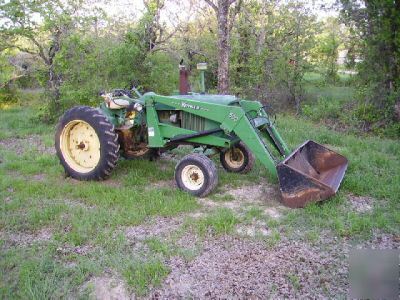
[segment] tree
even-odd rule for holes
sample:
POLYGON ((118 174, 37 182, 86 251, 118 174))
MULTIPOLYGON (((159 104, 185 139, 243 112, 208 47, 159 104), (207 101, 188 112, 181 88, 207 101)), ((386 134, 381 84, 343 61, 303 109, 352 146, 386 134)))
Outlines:
POLYGON ((238 85, 236 89, 240 94, 266 102, 271 103, 276 107, 284 109, 295 107, 296 111, 300 112, 300 104, 303 97, 303 89, 304 73, 310 68, 309 58, 311 50, 314 46, 315 35, 317 31, 315 17, 300 3, 293 1, 283 4, 279 4, 271 2, 260 2, 255 0, 244 2, 232 32, 232 64, 236 72, 232 76, 234 82, 238 85))
POLYGON ((208 5, 213 9, 215 13, 217 18, 218 34, 218 92, 221 94, 229 94, 229 68, 230 46, 230 40, 229 36, 234 22, 235 17, 239 10, 242 2, 241 0, 218 0, 216 4, 211 0, 205 0, 208 5), (233 10, 232 9, 230 15, 230 8, 236 1, 236 4, 233 10))
MULTIPOLYGON (((85 12, 84 0, 44 0, 40 1, 22 0, 14 1, 0 0, 0 17, 3 21, 0 24, 0 52, 9 49, 17 49, 22 52, 29 54, 40 59, 47 72, 47 83, 46 88, 50 97, 51 108, 55 113, 59 113, 60 109, 60 88, 62 80, 62 74, 56 72, 55 67, 55 59, 62 46, 62 43, 65 37, 84 20, 92 17, 85 12)), ((93 9, 89 11, 97 11, 93 9)))
POLYGON ((337 73, 338 69, 338 65, 337 63, 339 46, 341 45, 342 41, 341 37, 343 34, 337 19, 332 17, 325 20, 322 28, 322 32, 316 37, 317 40, 313 55, 316 62, 317 66, 322 68, 324 78, 327 83, 335 83, 340 79, 337 73))
POLYGON ((400 37, 398 33, 400 32, 400 1, 397 0, 393 1, 386 0, 382 1, 372 0, 357 1, 353 0, 341 0, 342 8, 342 20, 351 28, 353 28, 352 33, 359 35, 364 44, 359 53, 363 61, 360 67, 360 76, 365 83, 378 82, 380 86, 388 92, 398 90, 400 83, 400 37))
POLYGON ((358 75, 361 85, 361 94, 364 95, 363 100, 363 107, 360 108, 360 117, 369 123, 373 122, 382 121, 387 124, 396 119, 396 108, 400 103, 400 0, 366 0, 362 1, 354 0, 340 0, 342 6, 341 15, 342 19, 350 29, 352 34, 357 37, 354 39, 361 41, 358 55, 362 61, 358 66, 359 75, 358 75))

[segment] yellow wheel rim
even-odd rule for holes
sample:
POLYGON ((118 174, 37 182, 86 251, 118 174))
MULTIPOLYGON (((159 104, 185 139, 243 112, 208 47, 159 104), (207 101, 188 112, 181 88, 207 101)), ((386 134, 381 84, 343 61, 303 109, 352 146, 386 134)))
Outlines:
POLYGON ((194 165, 188 165, 184 167, 182 171, 181 176, 182 181, 186 188, 190 190, 198 190, 203 186, 205 179, 203 172, 198 166, 194 165))
POLYGON ((234 168, 234 169, 239 168, 243 165, 245 158, 243 153, 242 152, 239 148, 232 148, 227 151, 226 151, 224 156, 225 160, 225 161, 229 167, 234 168))
POLYGON ((74 171, 81 173, 87 173, 93 170, 98 164, 100 160, 100 142, 97 134, 93 127, 86 122, 81 120, 74 120, 66 124, 62 131, 60 138, 60 148, 65 161, 74 171))

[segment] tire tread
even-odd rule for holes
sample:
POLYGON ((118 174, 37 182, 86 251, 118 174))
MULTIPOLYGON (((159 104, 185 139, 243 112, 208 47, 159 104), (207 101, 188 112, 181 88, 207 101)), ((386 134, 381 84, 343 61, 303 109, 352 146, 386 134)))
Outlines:
POLYGON ((118 138, 117 134, 114 130, 114 126, 108 121, 107 117, 103 115, 100 109, 86 106, 76 106, 66 111, 63 116, 60 117, 56 130, 55 139, 55 148, 61 164, 68 175, 79 180, 103 180, 107 178, 115 167, 119 158, 119 150, 120 146, 118 142, 118 138), (99 138, 102 147, 104 148, 101 152, 100 160, 95 169, 87 173, 80 173, 70 168, 64 159, 59 142, 60 136, 65 125, 69 122, 76 119, 81 119, 91 125, 95 130, 99 138))

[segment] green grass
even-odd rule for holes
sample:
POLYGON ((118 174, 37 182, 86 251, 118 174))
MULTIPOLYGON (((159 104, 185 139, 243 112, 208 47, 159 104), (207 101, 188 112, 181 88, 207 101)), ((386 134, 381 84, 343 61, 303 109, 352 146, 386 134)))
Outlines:
POLYGON ((251 207, 246 211, 244 216, 243 218, 245 222, 249 222, 250 224, 253 220, 257 219, 256 220, 262 219, 264 217, 263 210, 258 207, 253 207, 255 206, 251 207))
POLYGON ((289 281, 293 287, 296 291, 301 287, 300 280, 298 276, 293 274, 288 274, 287 277, 289 281))
MULTIPOLYGON (((1 208, 0 230, 8 234, 19 235, 24 234, 34 236, 42 229, 49 229, 53 235, 49 241, 34 241, 24 246, 10 247, 2 240, 0 256, 1 263, 0 288, 0 298, 10 298, 13 294, 16 298, 35 299, 70 297, 92 276, 100 275, 103 270, 108 268, 124 275, 129 285, 139 294, 144 293, 148 287, 159 284, 168 271, 161 260, 141 263, 141 253, 132 253, 129 243, 120 232, 126 226, 136 226, 152 216, 172 216, 185 212, 192 211, 199 207, 194 197, 171 188, 148 189, 149 182, 156 182, 173 178, 174 164, 163 161, 154 162, 121 160, 109 181, 116 182, 117 186, 103 182, 80 182, 64 177, 62 168, 55 155, 39 153, 33 145, 22 145, 24 154, 19 155, 12 149, 0 146, 0 197, 7 200, 2 202, 1 208), (61 255, 56 249, 90 246, 92 250, 86 257, 73 252, 61 255), (166 171, 160 172, 160 168, 166 171)), ((51 146, 53 142, 54 126, 33 123, 29 118, 33 113, 31 109, 26 107, 1 111, 0 128, 6 133, 1 135, 0 139, 29 136, 33 134, 46 146, 51 146)), ((176 255, 188 256, 187 254, 176 250, 176 255)))
POLYGON ((145 240, 146 245, 147 245, 150 250, 151 251, 156 254, 160 254, 165 257, 169 257, 177 252, 175 247, 167 243, 166 242, 154 237, 145 240))
MULTIPOLYGON (((143 242, 151 254, 132 249, 132 242, 125 237, 124 228, 140 224, 152 217, 161 216, 167 217, 195 211, 200 208, 195 198, 172 187, 150 188, 150 183, 173 179, 174 163, 162 160, 154 162, 121 160, 107 182, 80 182, 64 177, 63 169, 54 155, 37 151, 33 145, 24 144, 24 153, 20 155, 13 149, 0 146, 0 198, 4 199, 1 204, 0 231, 6 234, 35 236, 41 229, 49 229, 53 234, 51 240, 34 240, 29 243, 11 246, 4 240, 0 241, 0 298, 42 299, 47 298, 76 298, 83 295, 82 286, 94 276, 99 276, 108 268, 121 275, 136 294, 143 295, 152 287, 160 284, 170 271, 164 262, 169 258, 177 255, 191 260, 196 254, 196 249, 180 249, 174 242, 150 237, 143 242), (80 247, 90 247, 91 251, 85 255, 59 249, 74 249, 80 247)), ((265 239, 266 247, 272 248, 279 243, 283 235, 289 237, 299 229, 310 243, 318 243, 319 233, 323 230, 329 230, 338 235, 351 238, 363 237, 370 238, 373 230, 380 230, 387 233, 400 234, 400 142, 395 140, 339 133, 305 119, 282 114, 278 116, 277 127, 292 149, 308 138, 325 144, 349 158, 349 167, 339 192, 333 199, 298 210, 289 210, 281 220, 266 218, 259 207, 250 207, 241 218, 229 209, 218 209, 199 219, 189 220, 183 230, 192 230, 200 236, 228 234, 233 234, 236 225, 260 219, 265 221, 272 234, 265 239), (350 209, 348 198, 349 193, 360 196, 369 196, 375 198, 373 210, 362 214, 356 213, 350 209)), ((33 135, 47 147, 52 147, 55 127, 32 121, 30 117, 36 113, 31 107, 26 107, 0 110, 0 140, 13 137, 25 137, 33 135)), ((219 170, 219 189, 223 190, 266 181, 277 185, 276 178, 272 178, 258 162, 253 171, 246 175, 233 174, 219 170)), ((217 192, 208 196, 212 201, 221 202, 234 200, 231 196, 222 196, 217 192)))
POLYGON ((36 116, 39 111, 42 104, 40 104, 41 94, 42 93, 34 92, 21 93, 22 97, 21 102, 21 106, 26 109, 23 109, 19 106, 12 106, 8 108, 1 109, 1 117, 4 122, 0 122, 0 140, 8 137, 21 137, 33 134, 46 134, 52 126, 43 123, 37 120, 31 120, 36 116))
POLYGON ((216 235, 227 234, 231 233, 234 229, 235 225, 239 223, 239 218, 234 214, 232 210, 225 208, 219 208, 209 214, 205 217, 190 223, 188 227, 193 227, 200 236, 204 236, 211 231, 211 233, 216 235))
POLYGON ((308 139, 314 140, 327 145, 347 157, 349 161, 349 166, 338 194, 330 200, 319 204, 313 204, 303 210, 291 210, 287 216, 287 222, 294 226, 299 226, 319 230, 326 228, 330 229, 342 236, 351 236, 358 235, 370 237, 374 228, 399 235, 400 207, 400 162, 398 158, 400 154, 400 141, 373 137, 359 137, 355 135, 336 132, 310 122, 287 115, 281 115, 278 125, 286 140, 292 148, 308 139), (376 199, 375 204, 375 209, 362 215, 351 212, 347 197, 349 193, 361 196, 370 196, 376 199))
POLYGON ((167 276, 170 270, 159 260, 153 259, 155 260, 140 261, 130 264, 126 269, 123 274, 128 284, 128 285, 132 286, 138 295, 143 295, 153 286, 159 286, 163 278, 167 276))
POLYGON ((266 237, 263 237, 264 241, 265 241, 266 245, 268 248, 272 248, 276 246, 280 241, 281 240, 281 236, 280 232, 276 229, 274 229, 271 233, 271 234, 266 237))
POLYGON ((307 73, 305 76, 305 98, 301 106, 302 109, 301 114, 306 117, 306 118, 315 122, 320 122, 324 124, 328 124, 331 128, 354 133, 359 131, 358 127, 360 122, 356 116, 356 112, 354 108, 357 104, 356 97, 356 90, 353 86, 349 84, 352 80, 351 76, 347 74, 339 74, 340 81, 336 85, 326 84, 320 74, 316 73, 307 73))

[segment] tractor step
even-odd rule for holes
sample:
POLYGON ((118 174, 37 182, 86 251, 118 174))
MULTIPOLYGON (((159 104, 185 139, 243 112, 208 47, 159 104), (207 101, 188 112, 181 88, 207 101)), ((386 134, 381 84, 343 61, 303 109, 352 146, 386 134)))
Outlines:
POLYGON ((282 161, 277 166, 278 175, 282 197, 282 202, 287 206, 294 208, 303 207, 310 202, 322 201, 332 196, 336 193, 343 178, 348 165, 348 160, 343 156, 313 141, 306 141, 282 161))

